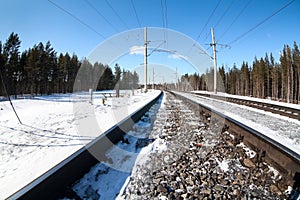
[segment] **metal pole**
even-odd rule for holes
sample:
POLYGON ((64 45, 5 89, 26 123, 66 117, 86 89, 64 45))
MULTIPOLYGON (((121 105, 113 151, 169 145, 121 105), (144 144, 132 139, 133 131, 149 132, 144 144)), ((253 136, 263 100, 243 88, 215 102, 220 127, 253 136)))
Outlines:
POLYGON ((177 67, 176 65, 176 69, 175 78, 176 76, 175 85, 175 90, 178 90, 178 85, 177 72, 177 67))
POLYGON ((144 43, 145 47, 144 52, 144 80, 145 78, 144 82, 145 80, 144 85, 145 83, 144 87, 144 91, 147 92, 147 55, 148 57, 147 52, 147 27, 145 27, 144 30, 144 43))
POLYGON ((217 65, 216 50, 216 45, 214 35, 214 30, 215 29, 211 28, 212 41, 211 45, 213 48, 213 52, 214 68, 214 92, 216 95, 217 91, 217 65))
POLYGON ((153 84, 152 88, 154 91, 154 65, 153 68, 153 84))

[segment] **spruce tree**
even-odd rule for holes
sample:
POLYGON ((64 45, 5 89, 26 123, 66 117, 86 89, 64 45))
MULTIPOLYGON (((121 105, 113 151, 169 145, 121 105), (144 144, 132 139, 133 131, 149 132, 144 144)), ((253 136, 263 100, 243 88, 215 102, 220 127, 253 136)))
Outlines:
POLYGON ((300 53, 299 48, 296 42, 294 41, 292 53, 293 65, 293 67, 295 71, 294 77, 295 77, 294 85, 295 89, 295 98, 294 98, 298 104, 300 101, 300 53))

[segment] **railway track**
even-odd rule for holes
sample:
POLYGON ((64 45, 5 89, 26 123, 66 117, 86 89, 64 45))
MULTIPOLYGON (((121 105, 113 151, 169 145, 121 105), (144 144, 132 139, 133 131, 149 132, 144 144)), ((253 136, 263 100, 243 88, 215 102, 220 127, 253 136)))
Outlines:
MULTIPOLYGON (((202 136, 195 141, 191 141, 199 135, 184 135, 193 133, 193 129, 205 128, 207 124, 212 123, 212 116, 214 116, 214 120, 213 124, 218 124, 218 119, 221 123, 222 129, 222 135, 224 131, 234 135, 235 140, 230 142, 224 142, 230 146, 223 146, 223 142, 215 142, 216 147, 211 149, 209 153, 214 153, 220 146, 222 144, 223 151, 239 149, 233 146, 242 142, 256 152, 256 155, 251 162, 257 168, 265 166, 264 162, 266 162, 278 170, 282 178, 281 182, 283 182, 287 185, 293 185, 295 182, 295 178, 300 171, 300 156, 286 147, 267 137, 244 124, 230 118, 206 106, 187 98, 182 95, 170 92, 171 96, 189 105, 190 109, 205 117, 205 122, 200 122, 196 120, 187 124, 183 124, 179 122, 186 119, 178 115, 172 110, 170 115, 175 116, 174 124, 168 119, 164 122, 159 122, 159 126, 154 128, 156 132, 163 131, 161 138, 167 141, 173 138, 177 141, 179 137, 186 141, 186 146, 189 146, 190 142, 194 143, 192 150, 198 153, 205 148, 201 143, 203 140, 202 136), (177 138, 176 134, 180 134, 177 138), (203 124, 197 124, 198 122, 203 124)), ((99 162, 88 151, 95 148, 99 153, 98 158, 102 156, 104 161, 106 158, 105 153, 112 145, 123 139, 123 135, 133 126, 132 121, 137 122, 146 111, 154 104, 158 97, 149 104, 112 128, 106 132, 87 146, 78 151, 61 163, 16 193, 9 197, 9 199, 51 199, 62 198, 67 193, 71 191, 70 186, 86 174, 92 166, 99 162)), ((195 164, 188 163, 190 154, 189 151, 185 152, 181 152, 182 156, 176 156, 179 152, 190 148, 182 148, 176 144, 176 149, 172 154, 174 158, 178 159, 167 166, 163 166, 161 172, 167 173, 166 170, 171 167, 172 171, 168 174, 163 174, 159 179, 156 186, 152 187, 155 191, 152 195, 168 194, 173 198, 178 194, 189 196, 192 189, 190 189, 186 186, 180 189, 174 190, 167 185, 168 181, 174 182, 173 178, 167 179, 170 174, 175 174, 172 168, 176 162, 182 162, 180 165, 185 169, 188 169, 195 164), (188 166, 182 166, 184 162, 188 166)), ((231 187, 218 184, 218 192, 213 188, 210 193, 206 188, 200 189, 199 195, 203 195, 207 197, 218 194, 225 194, 223 189, 231 187)), ((204 187, 203 185, 207 180, 202 180, 202 175, 200 182, 192 181, 195 184, 200 184, 202 181, 202 185, 195 185, 197 187, 204 187)), ((156 178, 159 172, 146 172, 156 178)), ((189 118, 193 119, 193 114, 186 109, 181 112, 189 112, 189 118)), ((171 109, 182 104, 175 101, 176 105, 170 105, 171 109)), ((225 195, 235 197, 236 191, 225 195)), ((137 188, 149 185, 143 182, 142 185, 138 185, 137 188)), ((212 174, 203 178, 213 179, 212 174)), ((252 167, 249 171, 250 175, 255 171, 252 167)), ((241 186, 238 187, 246 189, 249 185, 241 186)), ((181 180, 185 177, 174 178, 177 180, 181 180)), ((141 194, 140 190, 138 189, 137 195, 141 194)), ((196 171, 192 167, 189 171, 196 171)), ((167 155, 163 155, 164 160, 167 155)), ((245 157, 243 161, 248 160, 245 157)), ((157 167, 155 163, 153 167, 157 167)), ((204 162, 205 167, 207 162, 204 162)), ((219 164, 214 161, 216 165, 219 164)), ((237 189, 231 188, 235 191, 237 189)))
MULTIPOLYGON (((242 139, 244 143, 259 154, 258 157, 264 157, 264 159, 278 170, 285 178, 287 183, 292 185, 294 182, 294 177, 300 173, 300 155, 272 139, 244 124, 206 106, 187 98, 182 95, 172 93, 177 97, 193 105, 197 109, 198 109, 203 113, 210 116, 213 114, 216 119, 218 119, 223 122, 227 129, 237 137, 242 139)), ((221 97, 215 96, 212 98, 219 98, 221 97)), ((258 107, 263 107, 262 105, 258 107)), ((294 116, 298 116, 293 114, 292 114, 294 116)), ((291 112, 295 113, 296 111, 291 112)))
POLYGON ((241 105, 243 105, 259 109, 281 115, 291 118, 295 119, 300 120, 300 110, 298 109, 293 108, 285 106, 270 104, 268 103, 251 100, 242 99, 234 97, 227 97, 211 94, 193 93, 194 94, 200 96, 202 96, 224 101, 234 103, 241 105))
POLYGON ((282 199, 288 199, 288 194, 284 192, 287 188, 287 185, 293 186, 295 176, 299 170, 299 156, 286 154, 267 138, 261 138, 262 134, 255 131, 249 127, 231 119, 195 101, 190 99, 184 94, 170 92, 169 99, 165 105, 166 112, 168 116, 166 125, 162 127, 160 132, 154 131, 150 137, 154 138, 158 137, 166 142, 168 147, 164 152, 156 151, 149 155, 142 167, 136 169, 126 185, 125 190, 120 192, 121 199, 151 199, 155 198, 166 199, 282 199), (269 170, 273 167, 279 170, 279 174, 275 175, 269 170), (244 145, 255 151, 243 149, 244 145), (273 157, 279 156, 278 160, 273 157))

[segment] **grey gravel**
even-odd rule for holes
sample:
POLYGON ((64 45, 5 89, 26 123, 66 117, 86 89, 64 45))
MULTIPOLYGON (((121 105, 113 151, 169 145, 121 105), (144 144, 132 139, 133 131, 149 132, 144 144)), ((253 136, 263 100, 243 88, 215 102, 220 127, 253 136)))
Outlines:
POLYGON ((241 140, 232 136, 223 125, 210 120, 210 116, 203 116, 200 112, 195 112, 186 104, 167 93, 165 104, 159 111, 157 120, 154 124, 153 129, 149 137, 154 140, 159 139, 165 142, 168 147, 162 151, 154 151, 145 157, 145 162, 142 164, 136 163, 136 167, 130 178, 130 180, 120 197, 123 199, 287 199, 289 195, 283 191, 288 187, 283 182, 280 176, 275 175, 263 158, 256 156, 249 157, 245 149, 239 144, 241 140), (213 130, 222 130, 217 133, 213 130))

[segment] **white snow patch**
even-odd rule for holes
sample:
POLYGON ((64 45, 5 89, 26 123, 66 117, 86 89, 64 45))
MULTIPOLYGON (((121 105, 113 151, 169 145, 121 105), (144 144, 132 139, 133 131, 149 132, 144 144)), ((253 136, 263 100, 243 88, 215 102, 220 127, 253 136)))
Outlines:
POLYGON ((142 149, 138 155, 136 159, 135 164, 132 171, 132 175, 133 173, 134 175, 139 167, 139 166, 143 166, 149 159, 149 155, 154 152, 159 153, 160 153, 166 149, 167 149, 167 146, 166 141, 158 137, 158 138, 155 139, 154 142, 143 148, 142 149))
POLYGON ((165 108, 166 103, 167 99, 166 100, 166 95, 164 95, 161 103, 161 107, 159 108, 165 108))
MULTIPOLYGON (((166 141, 158 137, 155 140, 147 146, 141 149, 135 161, 134 165, 132 169, 131 174, 126 180, 124 184, 121 188, 120 192, 116 198, 117 199, 124 199, 123 196, 129 183, 130 183, 131 177, 140 176, 140 175, 138 172, 139 168, 145 164, 150 158, 149 156, 153 153, 160 153, 166 149, 167 149, 167 145, 166 141)), ((164 196, 159 196, 159 198, 163 199, 167 198, 164 196)))
POLYGON ((246 154, 249 158, 254 158, 256 156, 256 152, 247 147, 243 142, 235 146, 238 146, 239 148, 239 146, 243 148, 246 154))
POLYGON ((131 91, 123 94, 121 98, 113 98, 108 95, 104 106, 102 103, 103 92, 94 92, 93 104, 89 104, 89 97, 88 93, 82 93, 74 95, 70 94, 62 94, 36 97, 32 99, 14 100, 12 101, 23 124, 21 125, 14 114, 8 101, 4 101, 0 102, 0 183, 0 199, 4 199, 23 187, 56 165, 89 142, 122 120, 129 115, 148 103, 160 94, 160 91, 149 90, 148 94, 136 91, 134 96, 130 95, 131 91), (92 118, 98 127, 94 127, 85 126, 91 124, 92 118), (84 133, 80 129, 80 124, 84 125, 84 133), (79 105, 78 110, 73 110, 74 105, 79 105))
POLYGON ((178 182, 182 182, 181 181, 180 177, 176 177, 176 181, 178 182))
POLYGON ((158 200, 168 200, 168 198, 166 196, 159 194, 158 198, 160 199, 158 200))
POLYGON ((269 172, 273 172, 273 174, 274 174, 272 178, 274 179, 279 177, 277 176, 281 176, 278 174, 280 174, 276 169, 271 166, 268 165, 269 171, 269 172))
POLYGON ((185 192, 181 189, 176 189, 175 192, 178 193, 182 193, 185 192))
POLYGON ((115 191, 119 191, 121 187, 126 179, 128 177, 129 173, 117 170, 110 168, 104 164, 100 163, 99 163, 91 169, 90 172, 85 175, 73 188, 73 189, 82 199, 96 198, 90 195, 92 194, 86 194, 89 186, 90 188, 91 186, 91 190, 96 191, 102 200, 102 198, 107 199, 115 199, 116 195, 115 191))
POLYGON ((229 169, 228 161, 224 159, 223 159, 221 163, 218 159, 217 157, 216 160, 218 164, 218 165, 222 171, 223 170, 225 172, 227 172, 229 169))
POLYGON ((292 192, 293 188, 294 187, 289 186, 288 187, 285 191, 285 193, 290 194, 292 192))

